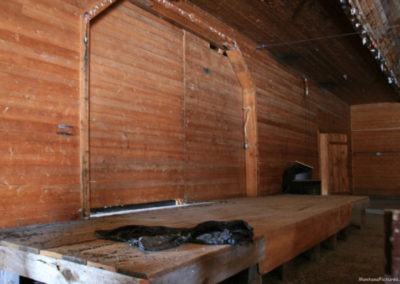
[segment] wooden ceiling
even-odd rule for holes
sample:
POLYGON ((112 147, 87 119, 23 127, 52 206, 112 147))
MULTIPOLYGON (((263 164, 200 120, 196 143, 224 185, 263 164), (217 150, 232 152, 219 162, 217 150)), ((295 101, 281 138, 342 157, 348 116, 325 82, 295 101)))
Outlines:
POLYGON ((400 97, 396 84, 389 85, 388 73, 381 70, 380 63, 371 52, 361 37, 361 30, 354 27, 356 23, 352 17, 368 12, 363 18, 368 20, 360 27, 369 26, 373 33, 381 20, 381 26, 386 24, 386 32, 380 33, 386 35, 389 31, 392 38, 391 42, 386 40, 386 50, 389 45, 392 49, 386 54, 388 66, 393 69, 400 64, 399 59, 400 48, 399 31, 400 15, 395 13, 388 14, 390 10, 380 11, 374 16, 372 12, 376 10, 375 3, 382 2, 386 0, 378 0, 364 1, 372 3, 369 7, 352 7, 359 2, 352 0, 217 0, 213 1, 205 0, 188 0, 179 2, 189 2, 237 30, 258 44, 253 47, 258 52, 270 52, 279 62, 296 70, 301 75, 306 77, 320 87, 328 90, 351 105, 376 102, 390 102, 399 101, 400 97), (346 4, 348 9, 347 14, 345 12, 346 4), (369 21, 376 21, 374 25, 369 21))

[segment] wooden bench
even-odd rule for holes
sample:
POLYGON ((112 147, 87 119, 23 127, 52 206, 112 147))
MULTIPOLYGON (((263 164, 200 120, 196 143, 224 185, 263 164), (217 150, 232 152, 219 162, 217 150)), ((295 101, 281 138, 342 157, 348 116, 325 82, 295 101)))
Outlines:
POLYGON ((138 212, 114 216, 7 229, 0 230, 0 269, 48 283, 217 283, 248 268, 248 282, 261 283, 260 275, 268 272, 311 248, 349 225, 353 209, 356 204, 362 204, 368 201, 367 197, 345 196, 322 196, 278 195, 266 197, 233 199, 186 207, 138 212), (210 246, 194 244, 186 244, 176 248, 158 252, 144 253, 126 244, 97 239, 94 230, 110 229, 129 224, 156 225, 179 227, 187 227, 209 220, 235 220, 242 219, 250 223, 255 233, 255 243, 249 246, 210 246))

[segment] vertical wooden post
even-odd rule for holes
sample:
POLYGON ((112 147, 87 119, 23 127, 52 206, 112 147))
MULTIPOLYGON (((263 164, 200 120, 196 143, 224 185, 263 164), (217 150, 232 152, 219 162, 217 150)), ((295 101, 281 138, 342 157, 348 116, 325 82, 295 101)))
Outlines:
POLYGON ((257 122, 256 95, 255 87, 246 63, 242 54, 237 46, 235 50, 227 50, 228 57, 232 65, 232 67, 243 89, 244 133, 245 163, 246 161, 246 190, 247 196, 251 196, 254 197, 259 195, 258 188, 258 145, 257 122))
MULTIPOLYGON (((385 242, 384 246, 385 250, 385 272, 390 278, 395 279, 400 279, 400 210, 394 210, 386 209, 384 215, 385 242)), ((398 281, 393 282, 398 284, 398 281)))
POLYGON ((89 54, 89 47, 90 17, 88 13, 86 13, 82 16, 81 23, 81 28, 80 47, 81 51, 80 66, 80 165, 81 189, 82 211, 84 217, 88 217, 90 214, 90 186, 89 182, 90 178, 89 173, 90 175, 89 135, 89 54))
POLYGON ((330 176, 329 171, 329 139, 328 134, 320 134, 319 139, 319 148, 320 168, 321 190, 321 194, 324 195, 328 195, 329 193, 330 176))
POLYGON ((90 21, 108 8, 118 0, 99 0, 98 3, 94 3, 92 7, 87 7, 86 12, 81 16, 80 39, 80 88, 79 92, 80 96, 80 167, 81 189, 82 213, 84 217, 90 217, 90 137, 89 133, 90 117, 90 86, 89 88, 90 77, 90 21))
POLYGON ((335 234, 333 235, 325 240, 326 241, 322 242, 323 247, 330 250, 335 250, 337 246, 337 234, 335 234))

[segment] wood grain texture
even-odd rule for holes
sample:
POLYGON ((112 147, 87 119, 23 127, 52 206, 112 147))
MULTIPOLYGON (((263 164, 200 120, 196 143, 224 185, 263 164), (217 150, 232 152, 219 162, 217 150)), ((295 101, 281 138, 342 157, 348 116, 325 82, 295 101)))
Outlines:
MULTIPOLYGON (((362 44, 359 36, 334 38, 314 41, 309 39, 323 38, 329 35, 340 35, 354 32, 340 5, 337 1, 320 1, 311 3, 301 0, 272 0, 268 1, 250 0, 211 1, 207 0, 187 0, 182 2, 196 5, 211 15, 220 19, 231 27, 253 41, 253 50, 258 46, 264 44, 265 49, 259 49, 258 53, 272 54, 276 61, 282 62, 288 67, 298 70, 300 77, 305 74, 314 79, 320 87, 329 90, 348 104, 356 104, 387 101, 394 102, 396 98, 395 92, 390 88, 380 70, 376 68, 377 63, 362 44)), ((375 24, 376 21, 366 24, 378 33, 380 38, 386 38, 385 45, 392 49, 399 42, 394 42, 393 31, 388 31, 382 34, 388 27, 396 25, 400 5, 383 1, 349 1, 354 3, 361 2, 361 6, 370 6, 374 7, 376 3, 382 2, 382 6, 386 6, 389 11, 378 13, 388 21, 384 27, 375 24)), ((242 42, 236 36, 231 36, 242 46, 242 42)), ((396 57, 388 59, 398 62, 398 52, 396 57)), ((363 10, 363 15, 368 15, 369 9, 363 10)), ((375 9, 371 14, 379 12, 375 9)), ((378 46, 382 42, 377 42, 378 46)))
POLYGON ((110 283, 133 284, 144 284, 149 282, 144 280, 115 273, 106 270, 93 267, 86 267, 83 270, 80 265, 76 263, 60 259, 56 259, 24 251, 20 251, 7 247, 0 247, 0 256, 9 260, 6 264, 1 264, 1 268, 19 275, 45 283, 54 284, 81 283, 79 284, 96 282, 99 283, 110 283))
POLYGON ((255 86, 246 62, 245 61, 243 55, 237 47, 236 50, 228 50, 227 54, 233 69, 239 81, 242 88, 243 102, 243 133, 245 153, 246 188, 246 195, 248 196, 255 197, 259 195, 258 147, 257 109, 256 94, 255 86))
POLYGON ((183 169, 184 147, 183 108, 183 90, 182 31, 136 7, 128 2, 124 1, 118 3, 94 20, 91 26, 90 97, 91 202, 91 208, 183 198, 183 169))
POLYGON ((1 218, 0 227, 13 226, 78 218, 80 214, 79 159, 75 154, 79 148, 79 110, 78 95, 79 83, 78 79, 79 65, 79 6, 67 1, 49 1, 45 0, 31 1, 1 1, 0 6, 0 84, 0 134, 2 138, 0 144, 1 161, 0 190, 1 201, 0 210, 1 218))
POLYGON ((400 189, 399 161, 400 153, 400 106, 397 104, 383 103, 381 104, 375 104, 354 106, 351 108, 352 140, 353 180, 353 192, 359 194, 384 195, 400 195, 400 189))
MULTIPOLYGON (((96 68, 91 73, 92 82, 91 145, 95 154, 91 158, 93 172, 91 185, 104 195, 92 196, 94 206, 100 206, 136 202, 184 196, 187 188, 187 200, 201 200, 241 196, 245 194, 242 103, 239 98, 242 91, 231 68, 225 57, 208 48, 207 43, 192 35, 184 52, 183 31, 159 18, 151 16, 126 1, 119 2, 93 22, 92 53, 96 68), (138 189, 133 198, 132 188, 138 189), (204 67, 212 73, 206 75, 204 67)), ((80 186, 81 164, 79 151, 83 138, 80 133, 79 75, 81 43, 80 19, 84 10, 96 4, 97 0, 78 1, 74 0, 12 0, 0 2, 0 128, 1 140, 0 213, 5 217, 0 219, 0 227, 6 227, 79 218, 83 210, 80 186)), ((224 26, 221 30, 230 38, 237 39, 256 86, 258 122, 260 189, 262 195, 280 192, 282 171, 295 160, 301 160, 314 166, 318 173, 317 131, 346 133, 349 127, 348 106, 328 92, 319 90, 310 82, 310 96, 305 99, 302 76, 287 69, 267 53, 254 51, 255 43, 241 35, 239 31, 224 26)), ((218 25, 220 21, 202 14, 202 20, 218 25)), ((191 12, 196 13, 197 8, 189 7, 191 12)))
POLYGON ((363 130, 381 130, 388 129, 388 130, 400 128, 399 124, 400 118, 400 113, 399 111, 400 107, 398 103, 381 103, 377 104, 357 105, 351 107, 351 121, 352 131, 363 130))
POLYGON ((329 93, 314 86, 312 82, 308 82, 308 96, 306 96, 303 77, 287 70, 281 65, 266 55, 251 51, 244 51, 256 86, 257 96, 257 108, 258 128, 260 191, 261 195, 271 194, 281 192, 282 176, 285 169, 292 165, 294 161, 301 161, 314 167, 314 178, 319 178, 318 141, 318 132, 335 132, 350 133, 350 109, 346 104, 329 93))
POLYGON ((349 148, 347 135, 343 134, 323 133, 319 135, 320 170, 321 184, 321 194, 325 195, 332 194, 349 194, 350 190, 349 181, 350 177, 349 172, 349 148))
POLYGON ((241 87, 232 68, 228 58, 209 48, 208 42, 186 32, 185 47, 185 102, 186 156, 185 173, 186 179, 185 200, 194 201, 243 196, 245 195, 245 165, 243 145, 243 101, 241 87))
MULTIPOLYGON (((231 199, 224 201, 192 206, 174 208, 83 220, 0 230, 0 256, 3 251, 29 252, 31 257, 44 257, 51 258, 45 263, 52 264, 59 260, 81 265, 81 269, 85 272, 93 267, 101 268, 105 271, 111 271, 153 281, 171 281, 175 283, 180 277, 191 283, 202 283, 209 278, 212 283, 217 282, 256 263, 260 263, 260 273, 266 273, 311 248, 320 242, 338 232, 349 224, 353 204, 367 202, 369 198, 357 196, 323 196, 278 195, 266 197, 231 199), (208 246, 193 244, 186 244, 174 249, 149 253, 143 253, 126 244, 102 240, 98 240, 94 234, 95 230, 109 229, 131 224, 160 225, 175 227, 189 227, 207 220, 227 220, 244 219, 254 228, 255 242, 253 246, 208 246)), ((5 265, 16 264, 14 258, 6 258, 5 265)), ((43 268, 43 272, 51 268, 43 268)))
MULTIPOLYGON (((318 169, 317 132, 337 132, 350 133, 349 119, 350 115, 348 106, 342 101, 334 96, 328 91, 318 88, 310 81, 309 88, 310 97, 305 98, 303 75, 290 71, 269 54, 267 52, 253 51, 256 43, 247 38, 238 30, 227 28, 225 24, 209 14, 207 22, 213 27, 212 31, 222 31, 220 38, 215 40, 219 44, 225 37, 236 40, 246 58, 246 62, 250 67, 250 71, 256 85, 257 97, 257 109, 259 131, 258 138, 261 144, 259 147, 260 157, 259 161, 261 194, 280 192, 281 177, 283 170, 295 160, 301 160, 310 164, 314 165, 316 173, 318 169)), ((204 20, 204 13, 196 7, 187 3, 163 3, 170 5, 171 9, 164 9, 156 0, 154 6, 145 8, 163 17, 170 21, 190 30, 200 31, 196 25, 196 19, 204 20), (191 20, 184 19, 183 13, 189 13, 193 16, 191 20)), ((208 31, 200 34, 209 40, 214 40, 215 36, 208 31)), ((212 5, 214 9, 219 5, 212 5)), ((193 1, 198 5, 198 1, 193 1)))
POLYGON ((209 48, 207 42, 183 31, 125 1, 117 4, 94 21, 91 30, 91 95, 90 99, 91 195, 91 208, 173 199, 183 199, 190 201, 242 196, 244 192, 244 170, 242 126, 242 104, 241 89, 226 57, 209 48))
POLYGON ((90 76, 90 21, 87 11, 80 16, 80 66, 79 79, 80 83, 79 94, 80 137, 79 158, 80 156, 80 169, 81 191, 82 215, 86 217, 90 216, 90 143, 89 139, 90 135, 89 123, 90 115, 90 82, 89 84, 90 76))

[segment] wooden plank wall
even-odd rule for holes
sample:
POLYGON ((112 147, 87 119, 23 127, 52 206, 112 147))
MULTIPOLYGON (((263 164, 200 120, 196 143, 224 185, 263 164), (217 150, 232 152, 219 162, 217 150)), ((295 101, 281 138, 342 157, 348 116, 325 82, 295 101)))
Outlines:
MULTIPOLYGON (((128 151, 130 160, 134 157, 142 161, 140 171, 153 179, 144 180, 138 175, 137 188, 163 186, 167 195, 172 193, 180 195, 186 178, 187 200, 195 200, 242 195, 244 183, 243 152, 241 143, 242 127, 239 117, 242 117, 241 102, 236 96, 239 85, 228 79, 234 76, 222 56, 208 54, 202 49, 206 44, 188 36, 187 45, 199 58, 183 52, 184 41, 181 31, 157 19, 124 10, 125 15, 114 22, 120 29, 111 35, 106 29, 98 32, 110 34, 110 41, 92 38, 94 42, 100 40, 107 48, 99 63, 100 72, 93 71, 92 77, 103 80, 94 86, 91 127, 98 132, 92 134, 92 144, 101 155, 105 148, 118 146, 127 151, 127 137, 133 140, 128 151), (112 52, 117 48, 125 49, 126 61, 136 60, 125 68, 130 72, 119 74, 116 67, 127 63, 112 52), (127 50, 126 44, 111 42, 126 33, 133 38, 135 49, 127 50), (171 128, 170 133, 162 132, 162 140, 152 140, 157 125, 171 128), (150 29, 146 36, 126 27, 134 23, 150 29), (100 124, 93 119, 100 114, 114 119, 113 123, 100 124), (111 101, 108 95, 140 93, 139 97, 128 95, 111 101), (125 79, 125 84, 114 90, 116 76, 125 79), (122 113, 126 116, 115 121, 115 116, 119 109, 133 108, 122 113), (143 120, 149 128, 137 127, 133 118, 143 120), (168 73, 163 68, 165 62, 174 67, 168 73), (159 167, 145 168, 145 163, 156 163, 159 167), (208 92, 222 90, 213 99, 208 92), (187 56, 187 65, 177 66, 187 56), (154 157, 153 153, 163 154, 159 161, 154 157), (220 104, 232 107, 231 111, 225 110, 220 104), (146 134, 139 139, 133 132, 146 134), (169 93, 172 99, 167 101, 164 93, 169 93), (111 133, 120 137, 120 141, 115 141, 111 133), (166 80, 174 83, 160 87, 166 80), (149 100, 150 96, 157 96, 157 101, 149 100), (164 45, 163 40, 168 35, 168 44, 164 45), (164 117, 176 124, 165 123, 164 117), (205 120, 197 125, 192 120, 205 120), (240 134, 232 133, 238 126, 240 134), (172 150, 173 142, 180 147, 172 150), (186 143, 186 153, 180 146, 186 143), (204 67, 212 72, 206 75, 204 67), (143 148, 144 142, 148 142, 148 148, 143 148), (183 81, 178 87, 179 76, 183 81), (185 72, 187 77, 186 87, 184 77, 185 72), (207 83, 198 79, 207 78, 207 83), (187 132, 181 132, 186 126, 187 132)), ((0 227, 5 227, 78 218, 81 212, 79 153, 79 98, 80 18, 87 5, 99 1, 53 0, 11 0, 0 2, 0 80, 1 84, 0 115, 1 148, 0 201, 0 227)), ((330 93, 314 88, 310 81, 310 97, 304 98, 303 76, 288 71, 265 51, 256 51, 252 42, 249 48, 242 48, 257 87, 259 142, 260 161, 259 165, 260 187, 262 195, 280 192, 282 172, 296 159, 315 165, 318 173, 317 132, 345 132, 349 130, 349 108, 330 93)), ((98 170, 102 160, 94 157, 93 162, 98 173, 93 172, 95 178, 105 182, 110 176, 131 179, 131 172, 114 173, 115 168, 98 170)), ((111 194, 110 199, 116 205, 122 201, 111 194)), ((122 182, 117 185, 124 193, 127 183, 122 182)), ((103 54, 102 47, 94 47, 93 52, 103 54)), ((114 157, 106 156, 109 162, 119 157, 120 150, 114 157)), ((155 195, 161 192, 150 189, 155 195)), ((241 47, 248 43, 238 42, 241 47)))
POLYGON ((326 91, 315 87, 309 78, 306 83, 302 74, 297 74, 289 71, 268 55, 267 51, 247 51, 247 58, 257 89, 257 94, 259 146, 259 192, 263 195, 281 192, 282 175, 285 169, 293 164, 297 160, 310 165, 314 167, 314 177, 319 179, 318 144, 318 133, 341 133, 350 134, 350 109, 344 102, 326 91), (305 94, 305 86, 308 86, 308 95, 305 94))
POLYGON ((186 177, 186 200, 193 201, 243 196, 245 195, 245 167, 243 143, 243 125, 242 121, 243 115, 242 89, 227 57, 209 48, 209 43, 191 34, 186 33, 185 78, 185 99, 186 107, 185 116, 186 138, 186 163, 185 167, 186 177))
POLYGON ((191 34, 186 34, 180 29, 148 13, 126 1, 121 1, 95 20, 91 27, 90 108, 91 208, 174 199, 184 199, 188 201, 205 200, 235 196, 243 196, 245 192, 244 175, 242 115, 242 96, 241 89, 227 57, 210 48, 209 43, 191 34))
POLYGON ((91 208, 183 198, 184 183, 183 178, 184 143, 183 108, 183 31, 162 20, 155 17, 126 1, 121 1, 93 21, 91 29, 90 88, 90 137, 91 175, 91 208))
POLYGON ((34 223, 71 219, 79 216, 81 204, 80 198, 79 161, 78 153, 79 141, 78 93, 79 83, 78 79, 79 65, 79 17, 80 11, 74 1, 48 0, 40 0, 34 1, 20 0, 18 1, 0 1, 0 134, 1 138, 0 155, 0 227, 23 225, 34 223))
POLYGON ((359 105, 351 107, 352 146, 353 150, 352 154, 353 164, 353 192, 357 194, 384 195, 400 195, 400 176, 399 172, 400 164, 400 105, 397 103, 379 103, 381 104, 359 105))

